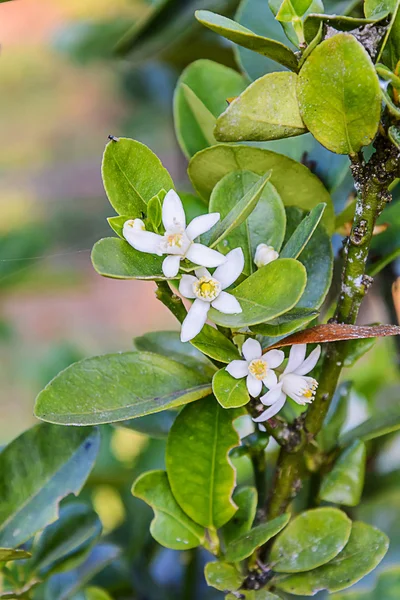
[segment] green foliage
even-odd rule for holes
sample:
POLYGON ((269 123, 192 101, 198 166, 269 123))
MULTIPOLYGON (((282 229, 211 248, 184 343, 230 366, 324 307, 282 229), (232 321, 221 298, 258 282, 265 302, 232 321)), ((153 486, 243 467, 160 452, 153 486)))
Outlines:
POLYGON ((301 222, 295 230, 288 241, 285 245, 280 255, 283 258, 298 258, 312 237, 317 227, 320 222, 325 209, 327 205, 321 204, 313 208, 310 212, 301 222))
POLYGON ((227 562, 222 562, 207 563, 205 567, 205 577, 208 585, 213 587, 221 591, 232 590, 237 590, 241 585, 244 579, 244 575, 242 575, 236 566, 227 562))
POLYGON ((93 248, 91 257, 94 268, 99 274, 108 277, 118 279, 131 279, 148 280, 152 279, 163 280, 165 277, 162 272, 162 258, 155 255, 142 253, 134 249, 124 240, 117 238, 105 238, 98 241, 93 248))
MULTIPOLYGON (((201 332, 194 338, 190 341, 191 345, 200 351, 204 355, 223 363, 228 363, 240 357, 237 347, 218 330, 208 325, 205 325, 201 332)), ((185 348, 188 346, 185 343, 185 348)))
POLYGON ((357 506, 361 499, 364 482, 366 463, 366 448, 364 443, 360 441, 356 441, 340 455, 331 472, 325 476, 322 482, 320 490, 320 498, 325 501, 348 506, 357 506))
POLYGON ((222 529, 222 534, 226 545, 228 545, 242 535, 250 530, 256 515, 257 501, 257 490, 253 487, 244 487, 240 488, 236 488, 233 495, 233 501, 239 508, 232 518, 222 529))
POLYGON ((228 545, 225 554, 225 558, 231 562, 239 562, 252 555, 254 551, 278 534, 287 524, 291 515, 285 514, 269 522, 257 526, 238 537, 228 545))
POLYGON ((225 369, 221 369, 214 375, 212 383, 213 392, 216 398, 224 409, 237 408, 243 406, 249 402, 250 398, 247 388, 245 379, 234 379, 225 369))

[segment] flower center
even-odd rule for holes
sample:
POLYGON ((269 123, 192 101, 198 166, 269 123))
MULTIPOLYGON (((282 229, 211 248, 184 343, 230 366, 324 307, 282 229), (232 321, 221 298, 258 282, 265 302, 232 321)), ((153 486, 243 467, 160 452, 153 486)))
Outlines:
POLYGON ((258 380, 262 380, 266 377, 268 369, 268 366, 266 362, 261 359, 255 359, 250 362, 250 363, 248 368, 251 375, 252 375, 258 380))
POLYGON ((199 279, 193 284, 193 291, 197 298, 211 302, 217 298, 221 291, 221 284, 215 279, 205 276, 204 276, 199 279))
POLYGON ((167 246, 170 248, 175 248, 173 247, 181 248, 183 244, 183 234, 181 233, 173 233, 175 234, 171 234, 167 235, 167 246))

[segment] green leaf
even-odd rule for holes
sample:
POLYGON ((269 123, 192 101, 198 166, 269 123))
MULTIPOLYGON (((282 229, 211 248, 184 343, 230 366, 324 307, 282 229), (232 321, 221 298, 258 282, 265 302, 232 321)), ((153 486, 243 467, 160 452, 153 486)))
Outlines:
POLYGON ((394 566, 388 569, 387 569, 379 574, 375 590, 371 600, 398 600, 400 593, 400 566, 394 566))
MULTIPOLYGON (((280 598, 274 594, 265 590, 257 590, 259 591, 252 590, 246 591, 248 590, 240 590, 240 593, 245 600, 280 600, 280 598)), ((236 597, 232 594, 228 594, 225 598, 225 600, 237 600, 237 595, 236 597)))
POLYGON ((247 532, 243 534, 228 545, 225 554, 226 560, 230 562, 239 562, 252 555, 255 550, 263 545, 275 536, 286 526, 290 519, 290 514, 284 514, 266 523, 259 525, 247 532))
POLYGON ((207 584, 221 591, 233 590, 234 591, 240 587, 245 578, 235 565, 230 564, 227 562, 216 561, 205 564, 205 577, 207 584))
POLYGON ((241 407, 248 403, 250 399, 246 384, 246 379, 234 379, 224 368, 215 373, 212 383, 213 393, 222 407, 228 409, 241 407))
POLYGON ((322 218, 326 205, 327 204, 321 203, 312 209, 308 215, 302 220, 284 247, 280 255, 281 258, 292 258, 296 259, 300 255, 311 238, 322 218))
MULTIPOLYGON (((301 43, 305 35, 304 28, 304 23, 309 13, 321 13, 324 9, 323 4, 321 0, 313 0, 311 3, 307 2, 308 9, 303 13, 305 2, 292 2, 289 0, 269 0, 268 4, 277 21, 281 24, 283 30, 286 36, 295 47, 300 48, 301 43), (298 13, 302 13, 300 17, 298 13), (295 9, 294 5, 298 7, 295 9)), ((310 42, 318 32, 318 26, 314 26, 312 30, 313 35, 307 38, 307 41, 310 42)))
POLYGON ((238 510, 234 515, 231 520, 226 523, 222 529, 223 538, 226 546, 250 530, 256 515, 258 494, 255 487, 244 487, 236 488, 233 495, 233 501, 238 506, 238 510))
POLYGON ((151 534, 156 541, 165 547, 177 550, 185 550, 199 546, 204 543, 204 529, 196 523, 181 509, 173 495, 167 475, 164 471, 153 471, 142 474, 133 485, 132 491, 133 495, 143 500, 153 508, 155 515, 150 527, 151 534))
POLYGON ((383 39, 380 44, 379 52, 376 58, 376 62, 382 61, 386 65, 393 71, 395 71, 400 55, 400 19, 399 8, 400 4, 398 0, 366 0, 364 4, 364 11, 367 18, 373 18, 377 19, 383 13, 387 12, 391 13, 391 19, 383 39))
POLYGON ((217 121, 215 132, 217 140, 226 142, 233 141, 259 141, 280 139, 300 135, 307 131, 300 115, 296 93, 297 75, 289 72, 280 72, 268 74, 252 83, 242 94, 231 103, 217 121))
POLYGON ((112 600, 111 596, 104 590, 96 587, 91 587, 86 589, 85 590, 85 600, 112 600))
POLYGON ((400 130, 398 126, 393 125, 389 127, 388 132, 389 138, 394 145, 399 149, 400 147, 400 130))
POLYGON ((172 491, 180 507, 195 521, 204 527, 215 528, 221 527, 233 516, 237 509, 232 499, 236 475, 228 457, 229 451, 239 444, 239 437, 232 424, 234 414, 221 408, 214 398, 210 397, 190 406, 185 407, 178 416, 171 429, 167 444, 166 459, 167 471, 172 491))
POLYGON ((328 414, 325 420, 324 425, 317 437, 318 444, 319 444, 324 452, 330 452, 338 443, 340 433, 347 418, 349 398, 352 386, 352 382, 342 382, 336 389, 328 414))
POLYGON ((231 145, 221 144, 197 153, 190 162, 188 172, 194 187, 203 198, 208 199, 214 187, 226 174, 240 170, 248 170, 260 176, 270 170, 272 171, 270 182, 276 189, 285 206, 297 206, 308 211, 322 202, 327 204, 323 219, 328 232, 333 232, 333 206, 330 196, 320 180, 303 165, 287 157, 269 150, 242 145, 231 145))
MULTIPOLYGON (((267 172, 261 177, 256 180, 247 191, 243 190, 244 194, 237 203, 222 220, 217 223, 210 232, 209 237, 207 234, 203 236, 205 243, 211 247, 217 246, 248 218, 256 206, 271 176, 271 172, 267 172)), ((241 174, 237 178, 235 173, 226 175, 215 187, 210 201, 211 206, 214 193, 220 197, 230 193, 233 186, 241 181, 241 174)))
POLYGON ((169 174, 155 154, 145 145, 137 141, 126 138, 119 138, 118 141, 110 141, 107 145, 103 156, 102 173, 104 185, 109 201, 118 214, 123 215, 129 214, 133 217, 141 217, 143 211, 147 215, 147 203, 163 189, 167 191, 175 187, 169 174))
POLYGON ((342 594, 335 594, 331 596, 331 600, 374 600, 372 599, 369 591, 361 591, 359 592, 350 592, 342 594))
POLYGON ((207 205, 203 200, 196 195, 180 191, 179 193, 184 209, 186 216, 187 222, 192 221, 196 217, 208 213, 207 205))
POLYGON ((98 516, 91 507, 80 503, 71 503, 61 508, 60 515, 56 522, 46 528, 35 545, 31 565, 32 570, 42 577, 57 570, 70 570, 75 560, 82 562, 83 558, 100 536, 102 531, 102 526, 98 516))
POLYGON ((229 292, 238 299, 243 312, 235 315, 228 315, 211 308, 208 315, 211 320, 220 325, 231 327, 236 329, 264 322, 277 317, 293 308, 299 301, 304 291, 306 284, 306 271, 301 263, 292 259, 278 259, 259 269, 234 289, 229 292))
POLYGON ((308 324, 318 316, 318 311, 311 311, 308 309, 301 309, 294 308, 283 315, 271 320, 267 323, 264 323, 257 325, 251 327, 252 332, 266 336, 275 337, 285 336, 303 327, 308 324))
POLYGON ((364 482, 366 463, 366 448, 364 443, 360 441, 355 441, 350 447, 343 451, 335 463, 331 472, 324 477, 321 486, 319 495, 321 500, 352 507, 358 505, 361 499, 364 482))
MULTIPOLYGON (((234 248, 241 247, 244 253, 245 260, 244 273, 248 276, 257 269, 253 261, 257 246, 261 243, 273 246, 275 250, 279 251, 284 238, 286 226, 286 215, 282 201, 276 190, 271 184, 267 182, 254 209, 244 222, 228 235, 218 249, 225 254, 234 248)), ((219 212, 223 221, 227 216, 249 192, 259 179, 252 171, 236 171, 228 174, 216 184, 211 196, 209 207, 210 212, 219 212)))
POLYGON ((339 445, 343 447, 349 445, 355 440, 359 439, 364 441, 368 441, 399 430, 400 428, 400 410, 399 405, 395 404, 388 407, 383 408, 376 414, 356 427, 344 433, 339 440, 339 445))
POLYGON ((148 435, 150 437, 157 439, 166 439, 177 414, 175 411, 163 410, 162 412, 132 419, 125 421, 119 422, 115 425, 122 427, 148 435))
POLYGON ((118 238, 103 238, 94 245, 91 256, 92 263, 95 270, 102 276, 119 279, 164 280, 166 279, 162 271, 162 266, 163 258, 152 254, 140 252, 131 247, 126 241, 118 238))
POLYGON ((216 33, 243 47, 258 53, 268 58, 281 64, 291 70, 297 72, 298 68, 298 61, 293 51, 278 41, 261 36, 232 20, 209 11, 199 10, 195 14, 198 21, 216 33))
POLYGON ((162 215, 162 201, 165 196, 165 190, 162 190, 161 193, 155 196, 149 200, 147 208, 147 218, 151 225, 151 229, 157 232, 159 227, 161 223, 162 215))
POLYGON ((381 110, 381 104, 379 80, 369 56, 365 49, 351 34, 339 33, 321 43, 308 58, 301 70, 298 80, 298 96, 302 118, 307 127, 320 143, 333 152, 341 154, 354 154, 372 141, 378 129, 381 110))
MULTIPOLYGON (((203 355, 205 354, 210 355, 195 344, 181 343, 179 332, 171 331, 163 331, 159 332, 151 332, 134 339, 134 349, 141 351, 150 352, 162 355, 177 362, 179 362, 190 368, 211 379, 216 371, 216 367, 203 355)), ((230 353, 231 357, 225 362, 230 362, 233 358, 238 358, 239 354, 235 346, 222 334, 208 325, 203 328, 204 334, 204 346, 208 342, 210 346, 214 343, 215 345, 222 344, 222 337, 227 343, 221 348, 221 355, 223 352, 230 353), (209 331, 216 332, 215 336, 209 331)), ((219 352, 216 347, 215 353, 219 352)))
POLYGON ((133 217, 124 215, 118 215, 120 216, 109 217, 108 216, 107 221, 111 228, 120 238, 125 240, 124 236, 123 235, 123 227, 126 221, 130 220, 133 217))
POLYGON ((0 504, 0 547, 15 547, 22 544, 58 517, 58 506, 61 499, 71 493, 78 495, 94 464, 99 447, 99 432, 94 428, 76 429, 57 427, 42 424, 31 428, 13 441, 0 453, 0 471, 2 480, 0 484, 2 500, 0 504))
MULTIPOLYGON (((190 344, 199 350, 204 354, 219 362, 228 363, 233 360, 242 358, 236 346, 224 335, 216 329, 206 324, 198 335, 190 341, 190 344)), ((185 342, 185 347, 188 345, 185 342)))
POLYGON ((276 540, 270 554, 270 561, 273 565, 273 570, 280 573, 297 573, 314 569, 330 561, 341 552, 348 542, 351 531, 351 522, 344 512, 334 508, 319 508, 304 512, 294 519, 276 540))
POLYGON ((5 562, 30 558, 32 555, 28 552, 22 549, 0 548, 0 562, 5 562))
POLYGON ((183 72, 178 81, 174 97, 174 120, 177 139, 184 154, 189 158, 199 151, 217 143, 214 137, 214 129, 217 117, 225 110, 228 98, 237 97, 246 87, 246 81, 244 77, 232 69, 225 66, 209 60, 198 60, 189 65, 183 72))
POLYGON ((377 529, 364 523, 354 521, 349 541, 343 551, 327 564, 311 571, 281 578, 276 584, 281 590, 297 595, 313 596, 318 592, 324 590, 331 592, 341 591, 353 585, 374 569, 381 561, 388 549, 389 543, 387 536, 377 529))
POLYGON ((45 421, 71 425, 85 425, 115 422, 159 412, 168 408, 174 408, 208 395, 211 390, 211 384, 205 376, 182 364, 162 356, 145 352, 125 352, 86 359, 68 367, 53 379, 39 395, 36 401, 35 412, 36 416, 45 421))
POLYGON ((377 340, 377 338, 365 338, 367 339, 349 340, 346 346, 346 356, 343 363, 344 367, 348 368, 352 366, 373 347, 377 340))

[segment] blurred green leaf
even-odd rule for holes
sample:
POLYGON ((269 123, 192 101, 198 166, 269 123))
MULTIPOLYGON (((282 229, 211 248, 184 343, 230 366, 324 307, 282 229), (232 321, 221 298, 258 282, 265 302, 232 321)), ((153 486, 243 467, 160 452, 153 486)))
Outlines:
POLYGON ((323 202, 312 209, 308 215, 304 218, 295 230, 288 241, 285 245, 280 254, 280 258, 292 258, 296 259, 300 255, 311 238, 322 218, 326 205, 323 202))
POLYGON ((0 546, 13 548, 22 544, 58 517, 58 506, 61 499, 71 493, 78 494, 92 469, 99 449, 99 432, 92 428, 80 429, 59 427, 43 424, 31 428, 9 444, 0 454, 0 471, 2 495, 2 501, 0 505, 0 546))
POLYGON ((233 494, 233 501, 238 507, 237 512, 233 515, 232 519, 225 524, 221 531, 224 541, 227 546, 243 534, 247 533, 250 530, 256 515, 257 505, 257 491, 255 487, 246 486, 242 487, 236 488, 233 494))
POLYGON ((321 446, 324 452, 330 452, 338 443, 341 430, 347 418, 349 398, 352 387, 352 382, 341 382, 335 392, 329 411, 322 428, 317 437, 317 441, 321 446))
POLYGON ((400 408, 397 403, 396 403, 386 407, 381 408, 378 413, 354 428, 347 431, 339 438, 339 445, 343 447, 350 444, 355 440, 359 439, 365 441, 371 440, 385 435, 400 429, 400 408))
POLYGON ((286 526, 290 519, 290 514, 284 514, 268 522, 257 526, 233 540, 228 546, 225 553, 226 560, 230 562, 239 562, 252 555, 255 550, 263 545, 272 538, 276 536, 286 526))
POLYGON ((305 326, 315 319, 319 315, 318 311, 311 311, 308 309, 299 309, 295 308, 276 318, 271 320, 267 323, 262 323, 251 327, 252 332, 266 336, 274 337, 285 336, 305 326))
POLYGON ((346 545, 349 539, 351 531, 351 522, 344 512, 334 508, 319 508, 304 512, 295 518, 285 529, 276 540, 271 551, 270 560, 273 565, 273 570, 280 573, 298 573, 304 571, 309 571, 327 563, 340 553, 346 545))
POLYGON ((155 516, 151 524, 150 530, 152 535, 157 542, 166 547, 177 550, 185 550, 199 546, 204 542, 204 529, 195 522, 182 510, 173 496, 167 475, 164 471, 153 471, 142 474, 136 481, 133 486, 132 491, 133 495, 143 500, 153 508, 155 516))
POLYGON ((354 340, 349 340, 347 344, 346 356, 344 360, 343 366, 348 368, 352 366, 373 347, 377 340, 377 338, 368 338, 364 339, 354 340))
POLYGON ((236 379, 229 374, 224 368, 215 373, 212 384, 214 395, 222 407, 226 409, 242 407, 251 400, 246 385, 246 378, 240 379, 236 379))
POLYGON ((140 252, 129 245, 126 241, 119 238, 103 238, 94 245, 91 256, 92 263, 95 270, 102 276, 119 279, 162 280, 166 279, 162 271, 162 266, 163 258, 152 254, 140 252))
POLYGON ((32 554, 22 549, 0 548, 0 562, 5 562, 31 558, 32 554))
POLYGON ((166 439, 177 414, 175 411, 164 410, 161 412, 123 421, 117 423, 118 426, 130 429, 157 439, 166 439))
POLYGON ((85 590, 85 600, 112 600, 111 596, 104 590, 96 587, 91 587, 86 589, 85 590))
MULTIPOLYGON (((267 182, 255 207, 246 220, 227 236, 218 249, 224 254, 237 247, 241 247, 244 253, 245 260, 244 273, 249 275, 255 271, 256 267, 253 261, 257 247, 261 243, 273 246, 275 250, 279 251, 284 238, 286 226, 286 216, 282 200, 273 186, 267 182)), ((228 174, 217 183, 211 195, 209 208, 210 212, 219 212, 222 220, 228 215, 249 192, 259 179, 252 171, 235 171, 228 174)))
POLYGON ((190 341, 190 344, 199 350, 204 354, 219 362, 228 363, 236 359, 240 358, 240 354, 237 348, 225 335, 209 325, 206 324, 198 335, 190 341))
POLYGON ((384 63, 393 71, 395 71, 400 55, 400 23, 399 4, 398 0, 386 0, 382 1, 374 0, 365 0, 364 5, 364 13, 367 18, 378 18, 382 13, 387 12, 391 14, 391 18, 383 39, 380 44, 379 52, 376 58, 376 62, 380 61, 384 63))
POLYGON ((224 409, 211 397, 190 406, 185 407, 178 416, 169 434, 166 456, 167 472, 173 494, 181 508, 196 522, 205 527, 214 528, 222 527, 234 514, 237 509, 231 498, 235 484, 236 473, 227 455, 231 449, 239 444, 239 438, 232 424, 235 413, 224 409))
MULTIPOLYGON (((253 590, 249 591, 245 590, 241 590, 240 592, 242 596, 243 596, 245 600, 281 600, 276 595, 266 590, 259 590, 257 591, 253 590)), ((228 594, 225 598, 225 600, 238 600, 233 594, 228 594)))
POLYGON ((207 584, 221 591, 236 590, 240 587, 245 577, 238 569, 238 567, 227 562, 216 561, 205 564, 205 577, 207 584))
POLYGON ((126 352, 85 359, 69 367, 58 375, 36 398, 35 415, 42 420, 64 424, 85 425, 115 422, 159 412, 165 409, 180 406, 208 395, 211 390, 211 384, 207 377, 180 363, 160 355, 144 352, 126 352), (71 388, 75 390, 74 394, 70 393, 71 388))
POLYGON ((379 574, 375 590, 370 600, 397 600, 400 596, 400 566, 392 566, 391 568, 387 569, 379 574))
POLYGON ((324 477, 322 481, 319 495, 322 500, 333 503, 352 507, 358 505, 361 499, 364 483, 366 464, 366 448, 364 443, 356 440, 353 444, 343 451, 335 463, 332 470, 324 477))

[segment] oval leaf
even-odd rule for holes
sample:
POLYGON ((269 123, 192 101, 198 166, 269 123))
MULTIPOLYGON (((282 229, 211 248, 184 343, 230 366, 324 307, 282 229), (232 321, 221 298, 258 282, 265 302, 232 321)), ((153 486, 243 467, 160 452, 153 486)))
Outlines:
POLYGON ((269 150, 242 145, 232 145, 220 144, 211 148, 206 149, 196 154, 190 162, 188 172, 193 185, 200 195, 206 199, 209 198, 214 187, 225 175, 233 171, 248 170, 260 176, 270 170, 272 171, 270 182, 276 189, 285 206, 297 206, 308 211, 321 202, 328 204, 322 220, 330 233, 333 229, 333 206, 330 196, 318 177, 314 175, 303 165, 287 157, 269 150))
POLYGON ((165 547, 177 550, 184 550, 197 547, 204 542, 204 529, 190 519, 181 509, 173 496, 168 479, 167 474, 163 471, 152 471, 143 474, 137 479, 133 486, 132 491, 133 495, 143 500, 153 508, 155 515, 150 527, 151 534, 156 541, 165 547))
POLYGON ((352 507, 358 505, 361 499, 364 482, 366 463, 366 449, 365 444, 361 441, 356 441, 340 455, 331 472, 325 476, 322 482, 320 490, 320 498, 325 501, 352 507))
POLYGON ((240 587, 244 579, 244 575, 242 575, 236 566, 225 562, 216 561, 216 562, 207 563, 205 567, 205 577, 208 585, 213 587, 221 591, 233 590, 234 591, 240 587))
POLYGON ((269 559, 274 572, 295 573, 314 569, 330 561, 342 551, 349 539, 351 531, 351 522, 344 512, 333 508, 321 508, 303 512, 293 520, 276 540, 272 549, 269 559))
POLYGON ((233 413, 220 407, 220 405, 211 397, 200 402, 184 408, 177 418, 171 429, 167 445, 166 459, 167 471, 172 491, 180 507, 195 521, 204 527, 218 528, 225 524, 238 509, 232 500, 232 494, 235 484, 236 474, 228 456, 230 450, 239 444, 239 437, 232 424, 233 413))
POLYGON ((339 442, 340 446, 344 447, 358 439, 365 441, 369 441, 396 431, 400 430, 400 410, 397 403, 386 409, 380 409, 379 413, 370 418, 356 427, 346 432, 340 437, 339 442))
POLYGON ((226 545, 233 541, 250 530, 256 515, 258 495, 255 487, 247 487, 236 488, 233 495, 233 500, 238 507, 237 511, 230 521, 223 527, 222 534, 226 545))
POLYGON ((162 266, 163 258, 152 254, 140 252, 131 247, 125 240, 118 238, 105 238, 100 240, 94 245, 91 256, 92 263, 95 270, 102 276, 119 279, 160 280, 166 279, 162 271, 162 266))
POLYGON ((322 203, 314 207, 310 212, 301 222, 297 227, 284 247, 280 255, 282 259, 283 257, 296 259, 302 252, 315 231, 322 217, 327 204, 322 203))
POLYGON ((282 72, 268 74, 252 83, 239 97, 235 99, 218 119, 215 130, 216 139, 220 141, 260 141, 280 139, 300 135, 307 131, 301 117, 296 93, 297 75, 289 72, 282 72))
MULTIPOLYGON (((220 362, 228 363, 236 359, 240 359, 241 357, 237 347, 224 335, 216 329, 206 324, 198 335, 190 341, 190 344, 199 350, 204 354, 209 357, 220 362)), ((185 342, 185 347, 188 345, 185 342)))
POLYGON ((27 431, 8 445, 0 454, 0 464, 2 499, 0 506, 0 546, 7 547, 19 546, 28 540, 38 531, 57 519, 59 501, 70 493, 77 495, 80 491, 94 464, 99 448, 99 432, 94 428, 80 429, 58 427, 41 424, 27 431))
POLYGON ((359 522, 354 522, 352 529, 350 539, 343 551, 334 558, 331 562, 312 571, 298 574, 284 578, 276 582, 277 586, 284 591, 297 595, 313 596, 318 592, 324 590, 331 592, 341 591, 353 585, 374 569, 381 561, 388 549, 389 541, 386 535, 372 526, 359 522))
POLYGON ((70 366, 54 378, 39 395, 36 401, 35 412, 36 416, 45 421, 71 425, 85 425, 115 422, 159 412, 165 409, 180 406, 208 395, 211 390, 211 384, 206 377, 178 362, 156 354, 141 352, 129 352, 107 355, 86 359, 70 366))
POLYGON ((250 398, 246 384, 246 379, 234 379, 225 369, 221 369, 214 375, 212 385, 214 394, 221 406, 226 409, 233 408, 237 408, 243 406, 249 402, 250 398))
POLYGON ((308 309, 301 309, 294 308, 283 315, 266 323, 253 326, 250 328, 253 332, 262 335, 272 337, 284 336, 303 327, 313 320, 319 315, 318 311, 311 311, 308 309))
POLYGON ((259 525, 236 539, 227 547, 225 555, 226 560, 230 562, 239 562, 252 555, 255 550, 263 545, 268 541, 275 536, 286 526, 290 519, 290 514, 284 514, 270 521, 270 522, 259 525))
POLYGON ((381 109, 381 104, 379 80, 369 56, 365 49, 351 34, 340 33, 324 41, 312 52, 301 69, 298 80, 298 96, 302 118, 307 127, 320 143, 333 152, 341 154, 354 154, 372 141, 378 129, 381 109))
POLYGON ((242 309, 242 313, 231 315, 224 314, 211 308, 208 315, 211 320, 220 325, 237 328, 253 325, 275 318, 293 308, 300 299, 304 291, 306 283, 306 270, 300 262, 292 259, 278 259, 259 269, 234 289, 229 292, 238 299, 242 309))

